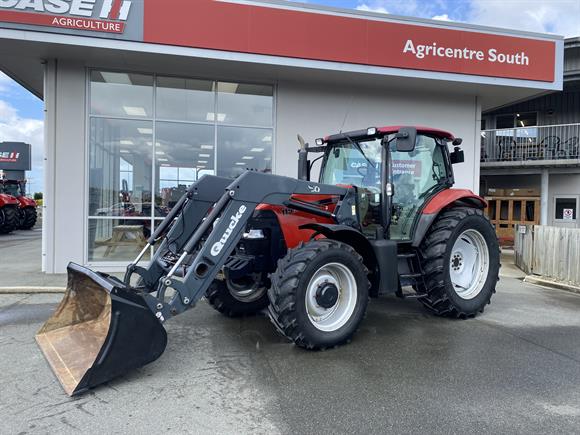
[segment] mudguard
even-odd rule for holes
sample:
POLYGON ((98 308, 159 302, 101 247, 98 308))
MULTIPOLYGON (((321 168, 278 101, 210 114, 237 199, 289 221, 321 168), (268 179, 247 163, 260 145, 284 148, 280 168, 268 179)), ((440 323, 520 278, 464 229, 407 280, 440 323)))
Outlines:
POLYGON ((0 207, 2 207, 8 205, 14 205, 18 206, 19 205, 18 200, 14 197, 10 195, 0 193, 0 207))
POLYGON ((36 203, 33 199, 23 196, 21 196, 17 198, 20 208, 32 207, 36 208, 36 203))
POLYGON ((397 242, 385 239, 371 240, 355 229, 346 225, 330 224, 319 224, 313 223, 300 226, 299 228, 311 230, 319 233, 328 238, 342 242, 350 245, 362 256, 364 264, 369 269, 373 292, 371 292, 371 296, 395 292, 398 286, 397 242))
POLYGON ((470 190, 466 189, 446 189, 438 193, 431 198, 423 209, 415 228, 412 244, 413 247, 419 247, 427 232, 432 224, 443 209, 451 205, 479 208, 482 209, 487 207, 487 202, 481 197, 470 190))

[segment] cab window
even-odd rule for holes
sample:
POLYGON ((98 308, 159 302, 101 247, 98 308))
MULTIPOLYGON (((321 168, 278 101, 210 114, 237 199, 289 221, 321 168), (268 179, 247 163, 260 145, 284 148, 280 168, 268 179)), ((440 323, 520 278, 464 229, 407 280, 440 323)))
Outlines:
POLYGON ((445 163, 444 145, 438 143, 436 139, 430 136, 422 135, 417 135, 415 150, 408 152, 397 152, 393 141, 391 148, 393 181, 394 188, 393 205, 393 216, 391 228, 391 239, 409 239, 412 225, 417 212, 435 189, 446 181, 448 176, 445 163))

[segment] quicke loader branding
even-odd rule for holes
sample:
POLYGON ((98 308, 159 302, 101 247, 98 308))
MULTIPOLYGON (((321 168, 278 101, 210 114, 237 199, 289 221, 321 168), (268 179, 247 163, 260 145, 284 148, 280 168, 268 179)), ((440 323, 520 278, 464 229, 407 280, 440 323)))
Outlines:
POLYGON ((212 256, 217 256, 221 251, 242 217, 247 208, 245 205, 241 205, 236 213, 230 217, 230 222, 227 229, 222 236, 219 241, 213 244, 210 252, 212 256))

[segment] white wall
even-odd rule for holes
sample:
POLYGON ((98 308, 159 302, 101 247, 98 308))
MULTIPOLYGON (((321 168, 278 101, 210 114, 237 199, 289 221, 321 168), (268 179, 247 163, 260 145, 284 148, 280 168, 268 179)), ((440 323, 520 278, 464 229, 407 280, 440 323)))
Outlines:
POLYGON ((562 221, 554 222, 555 204, 555 196, 580 196, 580 174, 558 174, 550 173, 549 180, 548 222, 549 225, 571 228, 580 228, 579 220, 572 223, 560 222, 562 221))
POLYGON ((463 148, 465 152, 465 162, 454 166, 457 187, 469 188, 475 191, 479 190, 479 151, 479 131, 481 115, 481 108, 475 97, 466 95, 444 95, 402 92, 395 90, 381 90, 358 87, 347 88, 343 86, 288 82, 278 82, 277 117, 275 171, 280 175, 296 176, 298 143, 295 136, 299 133, 313 146, 316 138, 339 132, 346 115, 343 131, 362 129, 373 126, 379 127, 390 125, 420 125, 438 128, 452 132, 455 136, 463 138, 463 148))

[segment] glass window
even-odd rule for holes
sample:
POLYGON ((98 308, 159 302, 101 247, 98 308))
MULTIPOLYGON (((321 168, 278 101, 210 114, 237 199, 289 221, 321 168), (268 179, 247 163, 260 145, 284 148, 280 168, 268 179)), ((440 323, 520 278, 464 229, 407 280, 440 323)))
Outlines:
POLYGON ((443 145, 438 145, 433 137, 418 134, 415 149, 411 152, 399 152, 395 150, 395 141, 392 142, 391 149, 394 191, 393 204, 395 209, 393 221, 391 227, 391 238, 396 239, 409 239, 412 225, 418 210, 434 189, 447 179, 447 175, 444 157, 443 145))
POLYGON ((496 129, 509 129, 514 128, 514 117, 513 113, 508 115, 500 115, 496 116, 496 129))
POLYGON ((213 121, 215 101, 215 94, 213 90, 213 81, 208 81, 182 78, 162 77, 157 77, 156 106, 156 115, 158 119, 163 119, 206 122, 213 121))
POLYGON ((91 95, 91 114, 121 117, 151 118, 153 115, 153 77, 149 75, 113 72, 92 71, 90 91, 91 95))
POLYGON ((135 256, 137 247, 142 246, 142 236, 146 238, 157 220, 163 219, 191 184, 205 174, 235 177, 247 169, 271 172, 273 140, 273 87, 269 86, 120 72, 90 71, 89 155, 89 242, 88 255, 89 261, 125 261, 135 256))
POLYGON ((217 134, 217 175, 228 177, 237 177, 243 172, 248 169, 264 172, 271 172, 272 143, 273 129, 262 129, 239 127, 218 127, 217 134))
MULTIPOLYGON (((273 96, 273 88, 269 86, 233 83, 219 82, 217 87, 218 91, 218 102, 216 119, 218 123, 258 126, 272 126, 273 96)), ((209 121, 214 121, 214 118, 210 116, 209 121)))
POLYGON ((215 171, 214 126, 210 125, 191 124, 167 122, 156 122, 156 134, 155 155, 157 175, 156 190, 156 204, 166 211, 170 210, 184 193, 189 185, 205 174, 213 174, 215 171))
POLYGON ((105 262, 120 261, 129 261, 133 260, 146 244, 147 239, 151 233, 151 220, 134 219, 126 218, 124 219, 89 219, 88 232, 89 230, 89 261, 101 261, 105 262))
POLYGON ((516 116, 516 127, 525 127, 536 126, 537 124, 537 113, 535 112, 528 112, 526 113, 517 113, 516 116))
POLYGON ((555 220, 576 221, 577 211, 577 199, 574 197, 563 198, 558 196, 555 200, 555 220))
POLYGON ((89 216, 123 216, 130 204, 132 216, 151 217, 147 212, 150 208, 152 185, 152 122, 148 121, 124 120, 100 118, 93 118, 90 123, 89 166, 89 216))
POLYGON ((373 187, 378 188, 380 193, 381 157, 381 140, 359 142, 361 151, 355 146, 349 143, 345 143, 333 148, 328 157, 321 179, 321 183, 334 185, 339 184, 355 185, 361 187, 373 187))
POLYGON ((376 234, 376 227, 381 225, 381 172, 382 162, 381 153, 382 149, 381 139, 359 142, 360 149, 355 144, 347 143, 339 144, 330 151, 320 178, 321 182, 327 184, 344 184, 357 186, 358 204, 357 210, 362 226, 362 230, 368 236, 373 238, 376 234))

